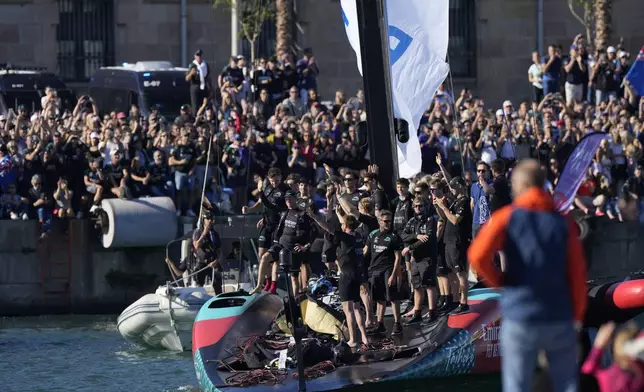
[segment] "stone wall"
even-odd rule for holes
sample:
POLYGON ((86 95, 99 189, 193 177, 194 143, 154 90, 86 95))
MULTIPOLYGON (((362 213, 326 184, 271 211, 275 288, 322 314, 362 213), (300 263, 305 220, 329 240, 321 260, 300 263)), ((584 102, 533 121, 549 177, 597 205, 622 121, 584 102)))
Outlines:
MULTIPOLYGON (((537 0, 486 0, 477 2, 476 16, 476 75, 472 78, 454 80, 457 91, 464 86, 474 89, 492 107, 498 107, 505 98, 519 101, 530 97, 530 87, 527 80, 527 70, 530 65, 530 54, 537 46, 537 0)), ((116 63, 141 60, 169 60, 176 64, 181 64, 180 41, 180 0, 115 0, 115 16, 116 63)), ((319 89, 324 99, 332 99, 336 89, 341 88, 348 94, 352 94, 363 85, 355 64, 355 54, 348 43, 339 13, 340 0, 298 0, 296 4, 301 31, 297 32, 300 47, 313 49, 320 68, 319 89)), ((45 66, 56 71, 58 8, 55 0, 5 0, 0 3, 0 62, 8 61, 28 65, 45 66)), ((224 8, 211 8, 209 0, 188 0, 188 56, 200 47, 216 72, 226 65, 230 52, 230 12, 224 8)), ((644 31, 641 27, 644 11, 641 0, 618 0, 613 4, 613 25, 615 42, 624 35, 626 48, 635 54, 644 43, 644 31)), ((583 32, 583 26, 571 15, 565 0, 544 0, 544 44, 557 43, 567 47, 574 36, 583 32)))

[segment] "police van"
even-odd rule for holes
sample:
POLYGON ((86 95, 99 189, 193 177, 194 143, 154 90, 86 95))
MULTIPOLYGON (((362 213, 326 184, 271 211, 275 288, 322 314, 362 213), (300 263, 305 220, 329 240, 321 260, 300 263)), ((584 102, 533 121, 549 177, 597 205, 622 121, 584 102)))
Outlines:
POLYGON ((45 94, 45 88, 50 87, 56 90, 57 94, 61 101, 61 109, 66 109, 73 110, 76 103, 75 96, 62 80, 60 77, 41 68, 21 67, 6 63, 0 64, 0 114, 6 115, 11 108, 16 112, 19 107, 23 107, 27 112, 32 113, 41 110, 41 99, 45 94))
POLYGON ((142 61, 134 63, 125 63, 121 66, 101 67, 92 77, 89 84, 89 94, 95 101, 99 109, 107 112, 114 111, 128 113, 132 105, 136 105, 142 113, 147 116, 153 106, 157 106, 161 114, 170 118, 178 117, 181 106, 185 104, 190 104, 190 85, 185 79, 188 68, 175 67, 168 61, 142 61))

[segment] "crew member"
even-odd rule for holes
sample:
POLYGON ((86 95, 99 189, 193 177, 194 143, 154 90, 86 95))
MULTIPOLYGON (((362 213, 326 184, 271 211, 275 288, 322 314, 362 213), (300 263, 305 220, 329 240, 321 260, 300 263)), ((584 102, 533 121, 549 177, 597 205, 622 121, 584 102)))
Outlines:
POLYGON ((436 205, 445 217, 445 227, 443 235, 443 241, 445 245, 445 259, 448 272, 455 273, 458 280, 459 300, 459 305, 450 313, 454 314, 461 314, 470 311, 467 302, 469 286, 468 281, 467 256, 467 251, 470 242, 472 213, 470 208, 465 181, 460 177, 454 177, 450 182, 449 187, 455 198, 451 202, 446 197, 436 198, 436 205))
POLYGON ((503 389, 507 392, 516 392, 530 390, 538 352, 544 350, 548 359, 550 377, 554 391, 576 391, 578 382, 577 341, 575 326, 581 327, 587 303, 586 263, 576 225, 573 220, 558 213, 550 194, 543 190, 545 177, 536 160, 523 160, 515 168, 511 179, 512 191, 515 197, 513 204, 497 210, 475 238, 467 252, 472 268, 492 286, 504 286, 504 292, 500 302, 503 320, 501 331, 501 354, 503 389), (503 249, 508 259, 507 269, 501 273, 494 264, 494 254, 503 249))
POLYGON ((309 210, 309 215, 321 228, 331 234, 334 242, 337 247, 337 262, 340 273, 338 289, 349 332, 349 347, 358 347, 358 342, 356 332, 356 324, 361 336, 362 345, 367 345, 368 341, 363 316, 356 305, 361 299, 361 292, 367 292, 366 288, 362 284, 361 259, 363 252, 364 240, 360 234, 356 232, 359 223, 354 216, 341 213, 339 206, 335 212, 341 224, 341 230, 335 230, 329 225, 317 217, 314 210, 309 210))
POLYGON ((369 279, 372 297, 377 303, 377 326, 371 333, 381 334, 386 332, 383 321, 387 302, 391 303, 394 319, 392 335, 398 335, 402 333, 402 327, 400 321, 400 284, 397 278, 401 271, 403 240, 392 231, 392 213, 387 210, 382 210, 378 219, 380 227, 368 236, 363 253, 371 258, 369 270, 369 279))
MULTIPOLYGON (((261 279, 264 275, 269 264, 280 261, 280 250, 286 249, 292 252, 291 279, 294 294, 298 295, 301 291, 301 286, 299 276, 301 274, 307 274, 306 264, 308 264, 307 253, 314 238, 312 236, 312 221, 307 213, 299 210, 296 203, 296 193, 289 189, 285 194, 284 199, 286 203, 287 210, 282 212, 280 220, 278 224, 273 238, 274 243, 262 257, 259 268, 257 287, 250 292, 251 295, 261 290, 261 279)), ((277 278, 274 277, 268 291, 275 294, 276 288, 277 278)), ((308 276, 303 277, 308 281, 308 276)))
POLYGON ((437 312, 443 314, 454 309, 453 300, 454 300, 449 277, 450 271, 447 266, 446 261, 444 235, 445 225, 447 220, 443 210, 436 205, 437 200, 446 196, 447 192, 447 187, 444 181, 437 179, 432 179, 431 183, 428 187, 431 198, 428 205, 432 207, 437 219, 437 278, 439 293, 437 301, 437 312))
MULTIPOLYGON (((258 248, 258 257, 261 261, 263 256, 272 244, 275 231, 280 219, 281 212, 285 210, 284 199, 284 195, 288 189, 286 185, 282 183, 282 176, 281 171, 277 168, 270 168, 267 173, 268 183, 264 189, 264 182, 261 178, 258 182, 257 189, 259 192, 259 201, 251 207, 245 206, 241 208, 244 215, 257 210, 264 205, 264 215, 259 221, 257 225, 259 229, 258 248)), ((270 276, 266 281, 265 291, 276 292, 278 273, 278 265, 274 265, 270 276)), ((260 275, 257 280, 261 282, 264 277, 260 275)))
MULTIPOLYGON (((409 191, 409 180, 400 177, 396 182, 396 189, 398 196, 390 203, 394 206, 393 223, 393 229, 395 233, 401 236, 408 221, 413 217, 414 213, 412 206, 413 198, 414 198, 409 191)), ((411 278, 410 274, 411 270, 411 256, 409 252, 405 257, 405 262, 404 266, 411 286, 411 278)), ((406 314, 413 311, 413 304, 410 303, 402 313, 406 314)))
MULTIPOLYGON (((366 198, 360 200, 357 209, 344 197, 338 198, 339 205, 345 214, 352 216, 358 220, 359 225, 356 231, 361 237, 364 244, 370 233, 379 228, 378 219, 373 215, 370 200, 366 198)), ((370 259, 368 255, 362 254, 362 249, 360 249, 361 259, 361 265, 359 268, 360 273, 362 274, 361 283, 362 288, 360 292, 366 314, 366 324, 367 328, 372 328, 376 326, 373 310, 371 294, 369 284, 368 271, 370 264, 370 259)))
POLYGON ((402 250, 402 256, 411 255, 411 281, 414 292, 414 305, 412 317, 407 323, 408 325, 422 322, 422 311, 425 291, 427 294, 429 311, 426 316, 427 322, 435 321, 435 303, 436 271, 437 267, 436 262, 437 258, 436 217, 427 210, 427 205, 422 198, 418 197, 413 200, 413 207, 415 215, 407 224, 401 235, 406 247, 402 250))
POLYGON ((297 203, 298 207, 303 211, 308 211, 313 202, 313 199, 310 190, 310 185, 308 181, 305 177, 300 177, 297 184, 298 188, 297 203))
MULTIPOLYGON (((359 201, 369 196, 358 190, 357 185, 357 177, 351 172, 347 172, 343 177, 345 192, 340 192, 341 186, 331 183, 327 184, 327 191, 326 195, 327 201, 327 211, 326 222, 336 229, 335 230, 339 229, 339 223, 334 212, 338 203, 337 198, 339 195, 347 199, 353 206, 357 208, 359 201)), ((336 248, 329 233, 325 233, 325 240, 323 248, 323 261, 329 270, 331 270, 336 258, 336 248)))
POLYGON ((200 288, 206 284, 206 278, 212 275, 214 280, 212 282, 214 293, 219 294, 223 292, 223 268, 219 262, 221 243, 221 239, 218 233, 214 229, 214 218, 209 212, 205 212, 203 218, 203 229, 198 228, 193 232, 192 239, 192 251, 190 256, 181 261, 180 265, 176 266, 172 259, 166 258, 166 262, 176 276, 180 276, 186 271, 193 275, 192 278, 200 288), (214 273, 210 268, 214 269, 214 273))
POLYGON ((380 211, 389 209, 389 203, 386 194, 379 186, 377 177, 378 169, 377 165, 370 165, 367 173, 363 177, 363 182, 366 194, 367 194, 372 208, 375 212, 376 217, 378 216, 380 211))

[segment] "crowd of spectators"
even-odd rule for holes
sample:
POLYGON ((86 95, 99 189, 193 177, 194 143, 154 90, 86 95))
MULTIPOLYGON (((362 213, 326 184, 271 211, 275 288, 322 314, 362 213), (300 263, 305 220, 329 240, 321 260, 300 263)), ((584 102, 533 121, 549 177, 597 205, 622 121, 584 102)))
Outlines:
MULTIPOLYGON (((272 167, 280 168, 296 185, 295 176, 318 186, 317 199, 323 205, 328 168, 341 174, 354 170, 362 179, 368 166, 368 147, 360 140, 355 124, 366 119, 364 91, 349 96, 339 89, 331 101, 323 102, 317 91, 318 66, 310 53, 296 61, 288 58, 260 58, 250 67, 242 56, 233 59, 212 82, 214 92, 196 107, 185 104, 176 118, 165 119, 154 107, 146 118, 135 105, 127 114, 97 107, 90 96, 82 96, 73 110, 62 109, 55 90, 48 88, 42 99, 42 109, 30 114, 21 106, 0 117, 0 219, 38 219, 46 232, 52 218, 82 217, 93 211, 104 197, 130 198, 165 195, 174 198, 178 215, 194 216, 203 190, 221 214, 240 213, 241 207, 257 200, 256 182, 272 167)), ((641 169, 644 162, 644 98, 636 97, 622 81, 630 65, 630 55, 623 50, 612 48, 590 55, 583 37, 577 36, 566 56, 561 48, 551 44, 545 57, 535 51, 528 75, 535 97, 516 104, 508 100, 496 111, 466 89, 456 93, 441 86, 422 119, 419 134, 423 159, 422 176, 440 171, 439 161, 450 176, 462 176, 470 186, 475 181, 478 163, 509 169, 516 160, 533 156, 544 166, 551 187, 555 185, 567 158, 576 143, 589 131, 606 131, 608 136, 601 146, 575 199, 575 207, 588 214, 606 215, 612 219, 622 219, 617 198, 638 199, 644 192, 644 180, 641 169)))

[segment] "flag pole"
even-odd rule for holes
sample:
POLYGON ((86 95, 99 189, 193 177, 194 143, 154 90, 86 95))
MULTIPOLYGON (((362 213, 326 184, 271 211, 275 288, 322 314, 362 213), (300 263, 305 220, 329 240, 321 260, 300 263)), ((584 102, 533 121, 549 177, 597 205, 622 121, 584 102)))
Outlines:
POLYGON ((379 171, 378 179, 387 193, 392 195, 395 190, 395 182, 398 177, 398 162, 391 89, 391 78, 389 58, 389 40, 386 13, 386 0, 356 0, 361 51, 361 59, 365 97, 367 120, 367 137, 370 163, 378 165, 379 171))

